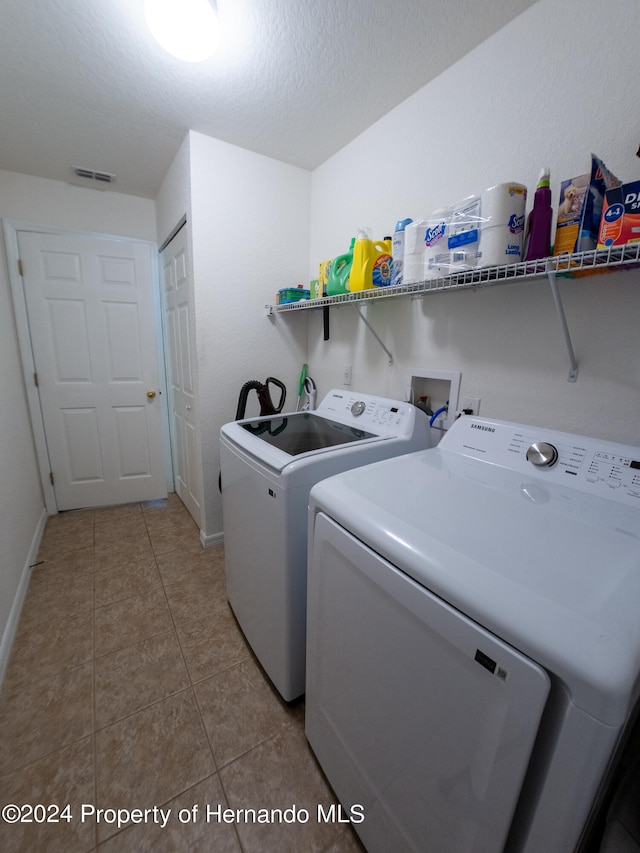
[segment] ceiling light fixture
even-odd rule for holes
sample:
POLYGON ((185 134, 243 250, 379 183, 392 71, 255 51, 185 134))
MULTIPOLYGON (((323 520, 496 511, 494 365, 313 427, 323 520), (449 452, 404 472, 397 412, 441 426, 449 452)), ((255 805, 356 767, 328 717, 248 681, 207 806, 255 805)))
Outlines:
POLYGON ((198 62, 209 58, 214 52, 219 39, 219 25, 216 11, 211 0, 145 0, 144 9, 147 24, 156 41, 171 55, 186 62, 198 62))

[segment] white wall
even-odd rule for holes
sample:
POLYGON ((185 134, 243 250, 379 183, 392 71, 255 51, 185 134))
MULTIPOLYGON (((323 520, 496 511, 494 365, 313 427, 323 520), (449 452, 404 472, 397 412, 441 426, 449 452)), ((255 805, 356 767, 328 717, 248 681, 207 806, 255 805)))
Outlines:
MULTIPOLYGON (((234 418, 241 386, 250 379, 265 380, 269 375, 280 379, 288 386, 287 406, 295 406, 297 382, 306 351, 306 321, 291 326, 266 317, 263 306, 274 301, 277 289, 306 282, 309 240, 310 173, 192 131, 189 135, 191 180, 191 226, 196 308, 195 313, 205 517, 204 535, 210 536, 222 531, 221 503, 218 488, 220 426, 234 418)), ((258 409, 247 410, 247 417, 258 413, 258 409)))
MULTIPOLYGON (((0 391, 2 402, 0 414, 0 677, 15 616, 15 610, 28 573, 31 551, 36 545, 43 521, 44 505, 33 443, 17 340, 5 255, 2 247, 0 262, 0 391)), ((0 170, 0 218, 60 229, 112 234, 155 241, 154 202, 118 194, 86 189, 0 170)))
POLYGON ((156 234, 154 201, 114 192, 90 189, 60 182, 0 170, 0 217, 63 230, 99 233, 156 242, 156 234))
MULTIPOLYGON (((589 171, 592 150, 623 180, 640 179, 640 161, 634 156, 640 142, 636 117, 640 112, 640 89, 637 84, 637 39, 640 11, 636 0, 613 0, 605 5, 595 0, 542 0, 386 116, 312 173, 310 277, 317 277, 317 262, 344 252, 360 225, 372 225, 376 238, 392 232, 396 219, 416 218, 501 181, 517 180, 530 186, 530 206, 540 166, 551 166, 553 202, 557 207, 559 181, 589 171)), ((323 342, 321 312, 310 312, 308 362, 321 394, 342 383, 342 366, 353 364, 353 389, 403 397, 409 368, 418 367, 462 370, 461 394, 481 397, 481 414, 573 431, 640 445, 640 350, 636 326, 640 307, 639 272, 625 272, 561 283, 561 291, 580 368, 577 384, 568 383, 568 359, 548 285, 544 281, 370 304, 366 315, 393 352, 393 366, 349 305, 331 311, 331 342, 323 342)), ((285 319, 292 329, 301 318, 291 313, 285 319)))
POLYGON ((190 155, 189 135, 186 135, 164 179, 159 192, 155 200, 156 220, 156 227, 159 245, 163 246, 172 235, 178 226, 188 214, 191 208, 190 155))

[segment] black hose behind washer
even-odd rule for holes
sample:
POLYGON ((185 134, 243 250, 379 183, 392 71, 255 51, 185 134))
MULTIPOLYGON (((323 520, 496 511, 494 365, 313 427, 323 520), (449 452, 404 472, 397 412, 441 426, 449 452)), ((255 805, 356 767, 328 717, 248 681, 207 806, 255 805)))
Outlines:
POLYGON ((235 421, 243 419, 245 415, 247 399, 250 391, 254 389, 257 393, 260 406, 260 416, 267 416, 277 414, 281 412, 286 398, 286 387, 281 381, 272 377, 268 377, 264 384, 256 380, 250 380, 243 385, 240 391, 235 421), (269 390, 269 384, 273 384, 279 387, 281 391, 281 395, 278 405, 274 406, 269 390))

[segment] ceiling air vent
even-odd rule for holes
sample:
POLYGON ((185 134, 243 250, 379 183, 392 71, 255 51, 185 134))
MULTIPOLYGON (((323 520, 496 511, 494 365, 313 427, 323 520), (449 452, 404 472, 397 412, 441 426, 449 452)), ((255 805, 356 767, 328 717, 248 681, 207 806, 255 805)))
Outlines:
POLYGON ((108 184, 115 183, 116 175, 111 173, 78 167, 72 167, 72 170, 76 176, 82 178, 108 184))

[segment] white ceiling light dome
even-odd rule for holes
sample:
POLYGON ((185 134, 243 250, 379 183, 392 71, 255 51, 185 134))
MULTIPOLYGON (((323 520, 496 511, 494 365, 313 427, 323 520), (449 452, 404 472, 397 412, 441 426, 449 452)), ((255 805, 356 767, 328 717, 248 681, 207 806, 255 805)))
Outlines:
POLYGON ((216 10, 210 0, 145 0, 144 9, 147 24, 156 41, 169 53, 178 59, 188 62, 198 62, 207 59, 215 52, 219 39, 219 24, 216 10))

